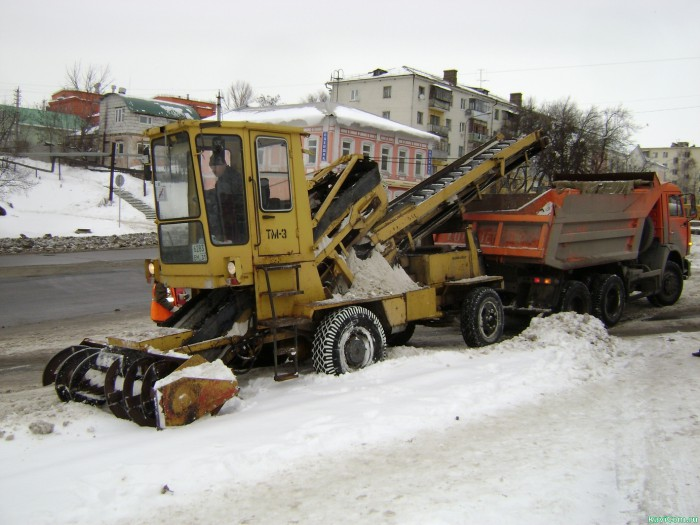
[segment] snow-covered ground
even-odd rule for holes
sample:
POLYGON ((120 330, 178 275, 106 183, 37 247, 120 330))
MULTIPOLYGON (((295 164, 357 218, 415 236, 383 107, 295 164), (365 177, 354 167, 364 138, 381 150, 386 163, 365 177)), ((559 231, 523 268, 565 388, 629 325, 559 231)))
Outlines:
MULTIPOLYGON (((265 368, 240 377, 241 395, 228 402, 217 417, 207 417, 185 427, 157 431, 118 419, 100 408, 58 401, 51 386, 0 395, 0 524, 224 523, 376 524, 619 524, 651 523, 654 517, 689 518, 700 516, 700 359, 689 355, 700 347, 700 332, 684 332, 623 338, 612 337, 595 318, 566 313, 534 320, 526 331, 499 344, 479 349, 466 349, 456 328, 418 330, 410 345, 391 349, 386 360, 362 371, 338 377, 313 374, 308 364, 299 380, 277 383, 265 368)), ((700 289, 695 277, 686 282, 682 304, 700 301, 700 289)), ((94 214, 95 199, 84 189, 85 200, 76 199, 76 209, 94 214)), ((18 341, 0 351, 17 352, 32 346, 18 341)), ((47 217, 51 206, 32 203, 47 217)))
MULTIPOLYGON (((109 198, 110 173, 92 171, 63 165, 59 176, 57 164, 52 173, 20 167, 27 175, 27 181, 32 185, 29 190, 17 192, 0 199, 0 204, 8 214, 0 217, 0 238, 15 238, 22 234, 28 237, 41 237, 47 234, 54 236, 76 236, 76 230, 90 230, 91 234, 101 236, 148 232, 155 232, 155 224, 140 212, 114 194, 111 204, 109 198)), ((148 186, 144 197, 143 181, 125 174, 123 189, 129 192, 136 198, 153 206, 152 188, 148 186)), ((23 163, 47 170, 51 169, 51 163, 20 159, 23 163)))

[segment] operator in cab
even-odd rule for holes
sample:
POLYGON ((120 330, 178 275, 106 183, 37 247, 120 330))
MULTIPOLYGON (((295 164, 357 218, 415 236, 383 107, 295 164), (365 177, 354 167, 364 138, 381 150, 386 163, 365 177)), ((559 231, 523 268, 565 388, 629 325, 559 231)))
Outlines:
POLYGON ((207 214, 212 239, 215 244, 241 244, 247 240, 247 233, 245 229, 245 205, 243 177, 239 171, 228 165, 222 152, 213 152, 209 160, 209 165, 217 180, 213 188, 205 191, 207 214))

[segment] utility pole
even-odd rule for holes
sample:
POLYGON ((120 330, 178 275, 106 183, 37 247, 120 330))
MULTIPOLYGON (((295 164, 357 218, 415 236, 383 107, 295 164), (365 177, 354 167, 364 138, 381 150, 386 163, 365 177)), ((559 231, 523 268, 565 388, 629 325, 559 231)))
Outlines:
POLYGON ((15 132, 15 148, 19 148, 20 116, 19 111, 20 107, 21 95, 20 87, 18 86, 14 93, 16 113, 15 132))

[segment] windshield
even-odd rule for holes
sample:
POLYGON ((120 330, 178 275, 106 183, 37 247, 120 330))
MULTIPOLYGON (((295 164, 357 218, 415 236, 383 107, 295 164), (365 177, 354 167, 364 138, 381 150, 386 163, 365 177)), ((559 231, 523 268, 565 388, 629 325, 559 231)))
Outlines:
POLYGON ((156 139, 151 143, 154 192, 158 220, 169 221, 179 220, 179 222, 167 222, 159 225, 159 244, 161 259, 164 263, 207 263, 207 256, 202 223, 198 220, 191 220, 200 217, 200 207, 198 199, 191 151, 188 134, 183 132, 156 139))
POLYGON ((158 139, 152 143, 152 155, 154 190, 158 219, 165 220, 198 217, 200 213, 196 190, 191 151, 187 133, 179 133, 158 139))

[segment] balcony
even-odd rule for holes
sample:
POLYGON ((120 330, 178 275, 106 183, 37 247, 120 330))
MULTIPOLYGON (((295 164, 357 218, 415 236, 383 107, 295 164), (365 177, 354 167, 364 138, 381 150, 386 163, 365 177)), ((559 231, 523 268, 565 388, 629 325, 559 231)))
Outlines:
POLYGON ((444 126, 436 124, 429 124, 429 130, 432 134, 433 133, 442 137, 447 137, 449 133, 449 128, 446 126, 444 126))
POLYGON ((432 108, 447 111, 451 108, 451 102, 432 97, 429 100, 429 107, 432 108))
POLYGON ((484 143, 488 141, 490 136, 486 134, 470 132, 468 136, 468 138, 469 142, 474 143, 484 143))

